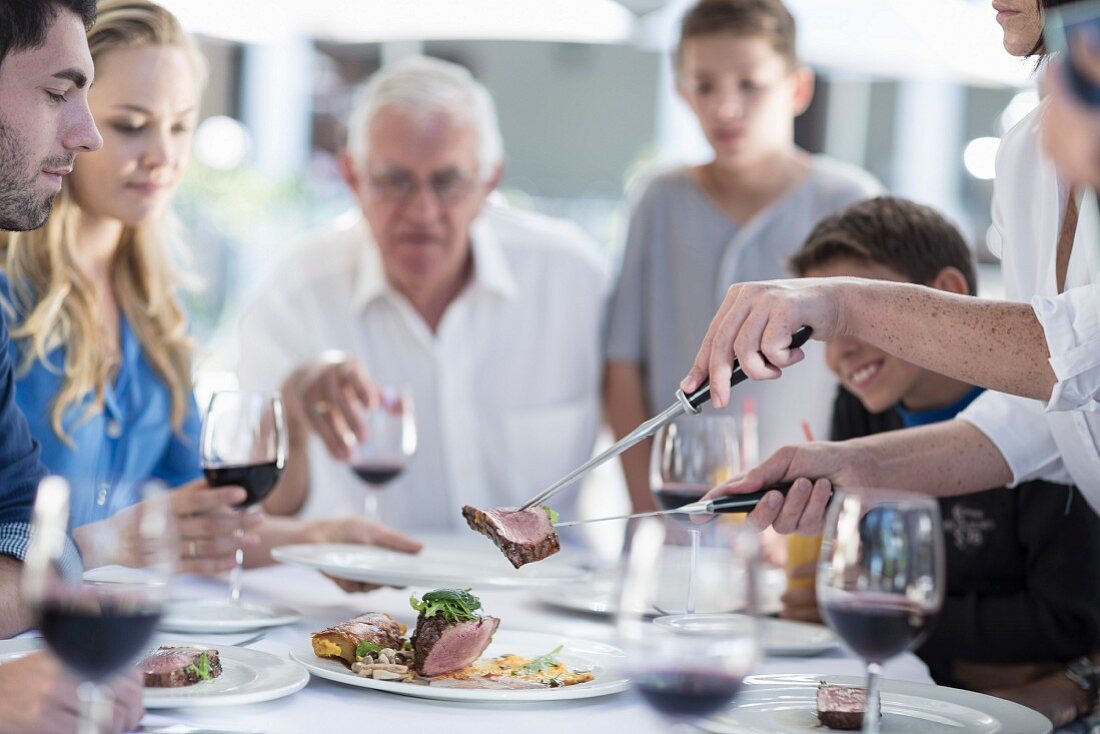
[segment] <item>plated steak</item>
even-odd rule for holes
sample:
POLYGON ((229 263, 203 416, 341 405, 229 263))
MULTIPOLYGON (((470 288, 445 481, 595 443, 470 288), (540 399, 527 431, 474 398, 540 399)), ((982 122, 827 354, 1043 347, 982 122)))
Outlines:
POLYGON ((471 621, 449 622, 441 615, 426 617, 422 612, 418 618, 412 639, 412 644, 415 651, 415 671, 424 676, 431 677, 463 669, 476 661, 488 646, 500 623, 498 618, 486 616, 471 621))
POLYGON ((217 650, 192 647, 181 647, 163 646, 150 653, 138 664, 144 678, 144 686, 161 688, 190 686, 204 680, 208 680, 218 677, 222 672, 222 668, 217 650))
POLYGON ((867 704, 867 688, 832 685, 822 682, 818 686, 816 697, 817 714, 821 724, 828 728, 838 730, 857 730, 861 728, 867 704))
POLYGON ((467 505, 461 511, 470 528, 488 537, 503 553, 515 568, 547 558, 560 550, 559 540, 546 507, 534 507, 521 511, 514 508, 496 508, 484 511, 467 505))
POLYGON ((401 649, 407 627, 386 613, 368 613, 311 634, 312 646, 315 654, 320 657, 340 660, 349 666, 356 662, 356 650, 359 643, 364 641, 374 644, 379 649, 401 649))

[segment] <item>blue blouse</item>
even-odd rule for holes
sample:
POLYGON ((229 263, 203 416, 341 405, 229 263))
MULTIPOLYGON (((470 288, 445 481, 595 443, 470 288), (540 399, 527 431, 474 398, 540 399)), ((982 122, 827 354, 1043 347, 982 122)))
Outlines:
MULTIPOLYGON (((64 476, 71 484, 71 523, 73 527, 104 519, 139 501, 141 484, 150 478, 160 479, 171 489, 201 476, 199 453, 200 420, 193 395, 182 428, 177 434, 171 427, 171 394, 145 358, 138 339, 124 316, 119 317, 121 360, 114 382, 105 388, 104 409, 85 417, 85 409, 95 396, 90 392, 81 403, 70 406, 65 413, 62 424, 71 445, 58 436, 51 425, 51 405, 61 386, 64 348, 57 348, 46 357, 48 365, 37 359, 26 373, 17 377, 16 400, 28 420, 32 434, 42 446, 41 460, 50 473, 64 476)), ((23 364, 19 346, 13 339, 8 349, 15 366, 23 364)), ((0 276, 0 285, 6 293, 6 281, 0 276)))

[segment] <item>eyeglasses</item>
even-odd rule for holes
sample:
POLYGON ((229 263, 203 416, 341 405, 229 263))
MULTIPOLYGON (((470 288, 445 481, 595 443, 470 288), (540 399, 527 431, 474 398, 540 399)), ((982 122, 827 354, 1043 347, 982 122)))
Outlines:
POLYGON ((427 183, 407 173, 397 172, 369 177, 370 186, 379 199, 392 203, 406 203, 416 196, 422 186, 427 186, 441 205, 455 204, 465 200, 474 188, 475 181, 455 171, 445 171, 431 176, 427 183))

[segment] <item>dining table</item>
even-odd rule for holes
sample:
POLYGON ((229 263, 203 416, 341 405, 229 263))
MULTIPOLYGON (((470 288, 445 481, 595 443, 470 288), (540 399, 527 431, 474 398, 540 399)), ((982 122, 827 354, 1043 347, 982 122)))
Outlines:
MULTIPOLYGON (((460 702, 423 699, 351 686, 312 676, 305 688, 281 699, 219 708, 159 709, 147 712, 141 724, 147 732, 177 723, 180 733, 205 730, 294 734, 329 734, 365 731, 475 733, 512 731, 518 734, 583 731, 629 732, 633 734, 668 731, 668 726, 631 690, 601 697, 555 702, 460 702)), ((260 637, 245 633, 226 635, 173 633, 169 636, 215 647, 239 644, 286 659, 293 648, 308 644, 309 634, 366 612, 386 612, 411 625, 416 616, 409 603, 410 594, 426 589, 383 588, 368 592, 347 593, 319 572, 308 568, 279 565, 243 571, 242 600, 291 607, 302 613, 298 622, 265 630, 260 637)), ((485 612, 501 619, 501 630, 545 632, 614 645, 616 635, 612 617, 560 610, 525 590, 476 590, 485 612)), ((762 657, 753 672, 758 674, 862 675, 864 664, 840 647, 811 657, 762 657)), ((907 682, 932 683, 927 668, 914 654, 904 653, 885 666, 885 678, 907 682)), ((224 579, 180 576, 173 594, 189 598, 219 598, 227 594, 224 579)))

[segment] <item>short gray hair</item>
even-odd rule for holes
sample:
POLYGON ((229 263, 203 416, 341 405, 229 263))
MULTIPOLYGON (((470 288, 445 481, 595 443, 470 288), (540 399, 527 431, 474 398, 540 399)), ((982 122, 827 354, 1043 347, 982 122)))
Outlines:
POLYGON ((494 103, 488 91, 462 66, 441 60, 422 56, 413 56, 386 67, 375 73, 358 95, 349 118, 346 147, 354 165, 361 166, 367 160, 369 127, 375 115, 382 109, 395 109, 419 115, 446 113, 466 120, 473 125, 477 134, 479 174, 483 180, 488 180, 503 159, 503 143, 494 103))

